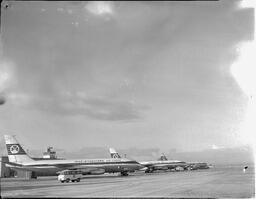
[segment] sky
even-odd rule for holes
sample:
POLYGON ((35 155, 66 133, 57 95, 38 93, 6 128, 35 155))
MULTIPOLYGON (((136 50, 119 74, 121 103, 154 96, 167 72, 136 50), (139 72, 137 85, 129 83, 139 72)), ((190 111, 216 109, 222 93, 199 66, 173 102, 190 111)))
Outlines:
POLYGON ((254 8, 241 8, 238 1, 199 2, 52 2, 44 1, 40 2, 10 1, 7 8, 3 6, 1 14, 0 87, 0 135, 2 140, 3 134, 14 134, 20 142, 28 148, 44 148, 49 145, 67 150, 75 150, 80 148, 97 146, 123 148, 133 147, 142 148, 160 148, 163 152, 173 148, 179 151, 193 151, 241 146, 248 143, 240 140, 241 126, 245 119, 249 98, 239 84, 231 70, 232 65, 239 59, 238 46, 244 42, 252 42, 254 37, 254 8))

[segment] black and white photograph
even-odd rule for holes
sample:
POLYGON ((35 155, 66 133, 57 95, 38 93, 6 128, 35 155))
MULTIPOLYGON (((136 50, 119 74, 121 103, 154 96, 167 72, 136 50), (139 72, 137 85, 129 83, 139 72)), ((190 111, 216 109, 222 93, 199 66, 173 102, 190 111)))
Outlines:
POLYGON ((181 1, 27 1, 1 0, 0 37, 0 193, 2 198, 78 198, 255 198, 256 109, 255 14, 256 1, 251 0, 181 1))

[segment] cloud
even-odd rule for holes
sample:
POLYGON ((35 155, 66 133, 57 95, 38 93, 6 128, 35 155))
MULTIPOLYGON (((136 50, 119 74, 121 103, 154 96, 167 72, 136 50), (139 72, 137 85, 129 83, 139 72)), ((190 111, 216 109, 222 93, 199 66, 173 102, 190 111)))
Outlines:
POLYGON ((71 15, 73 14, 73 10, 71 9, 67 9, 67 13, 71 15))
POLYGON ((92 118, 104 120, 132 120, 140 118, 139 112, 133 104, 129 102, 123 101, 118 101, 105 98, 92 98, 90 99, 83 99, 82 101, 82 105, 83 109, 81 109, 83 113, 92 118))
MULTIPOLYGON (((104 144, 101 133, 109 132, 110 137, 118 137, 120 133, 128 135, 124 142, 120 138, 117 142, 127 146, 142 137, 147 141, 136 143, 137 147, 154 144, 163 147, 172 146, 178 149, 198 149, 214 145, 221 146, 233 145, 233 135, 243 115, 245 100, 243 94, 231 75, 229 69, 231 63, 238 54, 234 51, 236 43, 252 37, 253 9, 234 9, 234 2, 221 4, 205 5, 178 3, 160 3, 124 2, 119 8, 116 2, 83 2, 63 4, 55 3, 55 8, 46 2, 39 6, 26 3, 17 9, 13 7, 15 14, 4 19, 6 25, 4 34, 5 56, 15 62, 15 77, 20 83, 11 91, 16 94, 10 95, 10 90, 4 92, 7 102, 3 107, 6 111, 1 116, 1 125, 7 128, 23 129, 25 133, 33 135, 34 131, 43 134, 47 131, 52 132, 51 128, 58 128, 59 132, 68 136, 71 128, 76 128, 73 132, 83 132, 82 138, 87 138, 91 136, 91 140, 98 140, 104 144), (27 120, 31 118, 37 123, 42 124, 42 128, 24 123, 23 118, 27 120), (36 10, 40 10, 42 6, 50 12, 42 17, 36 10), (152 108, 148 111, 142 108, 140 104, 149 104, 152 108), (128 121, 134 123, 127 125, 115 125, 119 122, 128 121), (65 89, 72 91, 69 96, 61 93, 65 89), (87 92, 84 96, 76 93, 78 90, 87 92), (73 15, 68 15, 67 9, 73 9, 73 15), (104 20, 108 17, 115 20, 105 23, 104 20), (75 121, 77 127, 65 122, 75 121), (20 118, 12 119, 15 114, 21 114, 20 118), (83 22, 84 18, 88 19, 88 23, 83 22), (189 142, 184 142, 185 136, 189 142), (77 29, 75 21, 79 23, 77 29)), ((63 139, 63 143, 67 144, 68 140, 63 139)), ((88 144, 93 143, 86 139, 88 144)))
POLYGON ((29 95, 24 93, 18 92, 20 93, 15 93, 11 92, 13 93, 8 93, 7 97, 9 102, 13 105, 24 106, 22 107, 29 105, 32 101, 33 100, 32 96, 29 95))
POLYGON ((148 109, 146 107, 137 105, 133 102, 122 100, 113 99, 108 97, 99 97, 87 96, 83 93, 79 92, 76 93, 67 92, 54 96, 31 96, 28 94, 16 93, 12 93, 8 96, 12 104, 18 105, 24 107, 34 106, 37 109, 45 111, 68 116, 81 115, 87 116, 89 118, 98 120, 119 121, 134 121, 140 119, 141 117, 140 111, 148 109))
POLYGON ((57 8, 57 11, 60 12, 64 12, 64 9, 62 8, 57 8))
POLYGON ((12 72, 11 67, 12 69, 12 63, 4 61, 0 61, 0 92, 5 90, 5 89, 9 87, 11 80, 12 76, 12 72))
POLYGON ((95 15, 99 15, 100 17, 100 15, 113 14, 113 4, 112 2, 96 1, 95 2, 91 2, 87 3, 87 5, 85 7, 86 10, 95 15))
POLYGON ((12 62, 4 61, 0 61, 0 105, 1 105, 5 104, 6 100, 6 93, 8 93, 8 91, 6 91, 10 88, 14 81, 14 64, 12 62))
POLYGON ((73 23, 70 23, 76 27, 77 27, 79 26, 79 22, 71 22, 73 23))
POLYGON ((77 93, 73 95, 65 96, 67 97, 59 106, 60 110, 72 114, 85 115, 90 118, 95 119, 101 120, 118 121, 130 121, 142 118, 139 111, 145 108, 136 105, 128 101, 122 100, 113 99, 106 97, 89 97, 80 93, 77 93))
MULTIPOLYGON (((243 42, 238 45, 239 58, 236 61, 231 67, 231 72, 240 87, 247 96, 248 100, 245 117, 241 124, 239 129, 237 132, 237 139, 243 144, 250 144, 255 147, 254 141, 255 139, 255 133, 256 127, 255 129, 256 106, 256 99, 255 101, 256 93, 256 81, 254 76, 255 72, 255 53, 256 47, 255 42, 243 42)), ((253 149, 256 150, 256 148, 253 149)))
POLYGON ((222 147, 216 146, 218 145, 213 144, 211 148, 214 150, 216 149, 220 149, 222 147))
POLYGON ((135 106, 131 103, 130 102, 117 100, 104 97, 87 97, 79 95, 74 95, 71 97, 69 97, 64 100, 60 105, 59 103, 59 111, 63 111, 70 114, 86 115, 90 118, 101 120, 110 120, 114 121, 121 120, 132 120, 140 118, 139 113, 135 106))
POLYGON ((251 147, 246 145, 239 147, 226 148, 222 147, 217 149, 212 149, 196 151, 191 151, 172 153, 167 154, 167 157, 172 157, 170 158, 189 162, 205 162, 209 164, 245 164, 252 163, 254 162, 253 155, 253 151, 251 147))
POLYGON ((1 94, 0 95, 0 105, 1 105, 5 104, 5 100, 6 101, 4 96, 1 94))

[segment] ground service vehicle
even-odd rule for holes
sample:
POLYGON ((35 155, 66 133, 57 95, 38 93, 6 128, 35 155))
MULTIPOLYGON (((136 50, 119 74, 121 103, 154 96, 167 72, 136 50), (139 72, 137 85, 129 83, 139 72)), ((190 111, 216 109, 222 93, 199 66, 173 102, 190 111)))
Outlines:
POLYGON ((60 172, 59 171, 58 179, 61 183, 68 182, 76 182, 74 181, 79 182, 82 177, 82 172, 78 170, 64 170, 60 172))

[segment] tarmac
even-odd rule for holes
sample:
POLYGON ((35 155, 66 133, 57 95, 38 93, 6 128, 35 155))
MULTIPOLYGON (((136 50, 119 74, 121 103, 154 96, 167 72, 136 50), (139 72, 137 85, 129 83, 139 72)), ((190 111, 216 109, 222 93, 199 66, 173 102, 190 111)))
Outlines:
POLYGON ((254 167, 249 167, 245 173, 241 167, 215 167, 210 169, 189 171, 171 172, 159 172, 146 174, 142 172, 137 172, 133 173, 128 176, 121 176, 117 174, 108 174, 93 176, 86 176, 79 182, 60 183, 57 179, 57 176, 45 177, 38 177, 38 179, 29 180, 14 178, 1 178, 1 196, 4 197, 84 197, 173 197, 177 198, 191 197, 196 198, 200 197, 223 198, 251 198, 255 196, 255 180, 254 167))

